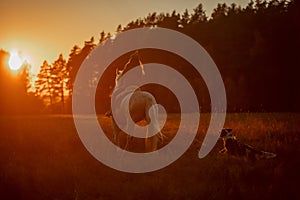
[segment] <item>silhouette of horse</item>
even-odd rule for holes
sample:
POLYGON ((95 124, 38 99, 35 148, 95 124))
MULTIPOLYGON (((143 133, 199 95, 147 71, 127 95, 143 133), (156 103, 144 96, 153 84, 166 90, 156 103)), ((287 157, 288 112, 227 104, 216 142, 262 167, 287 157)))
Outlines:
MULTIPOLYGON (((116 70, 115 87, 115 97, 114 99, 116 107, 113 108, 115 113, 118 117, 118 125, 111 112, 106 115, 112 115, 113 132, 114 138, 114 142, 120 147, 120 143, 119 134, 121 130, 120 126, 124 128, 130 133, 130 132, 134 131, 134 124, 128 122, 131 120, 136 123, 140 121, 145 120, 148 124, 147 128, 147 132, 144 136, 145 140, 145 145, 146 151, 153 151, 157 150, 158 143, 159 139, 163 140, 163 136, 160 130, 158 119, 158 109, 155 105, 157 104, 155 98, 150 92, 142 91, 135 86, 126 86, 121 78, 126 68, 126 65, 123 70, 116 70), (151 133, 157 133, 151 137, 148 137, 148 132, 151 133), (126 112, 130 114, 130 116, 126 116, 126 112)), ((133 136, 127 134, 125 149, 127 149, 130 142, 133 136)))

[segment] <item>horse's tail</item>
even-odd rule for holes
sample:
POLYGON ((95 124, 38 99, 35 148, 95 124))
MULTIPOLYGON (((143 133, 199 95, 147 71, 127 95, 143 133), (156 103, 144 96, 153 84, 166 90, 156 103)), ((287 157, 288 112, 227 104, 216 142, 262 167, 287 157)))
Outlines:
POLYGON ((146 119, 149 125, 151 122, 151 126, 149 126, 151 133, 155 132, 156 134, 153 139, 156 140, 154 145, 157 147, 157 143, 160 142, 162 145, 165 138, 167 138, 161 131, 160 126, 159 128, 158 113, 158 107, 154 98, 154 97, 151 98, 151 102, 148 102, 146 106, 146 119))

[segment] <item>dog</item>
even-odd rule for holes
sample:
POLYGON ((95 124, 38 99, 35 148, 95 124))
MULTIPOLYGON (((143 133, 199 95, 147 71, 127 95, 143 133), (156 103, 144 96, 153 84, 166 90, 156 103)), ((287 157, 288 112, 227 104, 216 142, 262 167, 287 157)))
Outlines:
POLYGON ((246 159, 247 160, 256 161, 254 160, 268 159, 275 158, 277 155, 273 153, 268 152, 259 150, 247 144, 244 144, 238 141, 236 137, 231 133, 233 129, 222 129, 220 133, 220 137, 223 141, 223 144, 224 148, 218 152, 223 154, 227 153, 230 155, 237 157, 242 157, 246 159))

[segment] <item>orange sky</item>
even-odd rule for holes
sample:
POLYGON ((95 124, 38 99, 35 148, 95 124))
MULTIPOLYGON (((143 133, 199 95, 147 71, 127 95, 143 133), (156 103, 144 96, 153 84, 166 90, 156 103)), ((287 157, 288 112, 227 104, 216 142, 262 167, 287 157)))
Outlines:
POLYGON ((207 14, 210 14, 213 8, 215 8, 218 2, 236 3, 243 6, 247 4, 248 0, 235 0, 231 1, 225 0, 185 0, 133 0, 129 1, 117 0, 111 0, 107 1, 101 0, 88 0, 84 1, 66 0, 61 1, 55 0, 50 1, 46 0, 0 0, 0 11, 1 15, 0 24, 0 48, 7 51, 16 50, 21 51, 24 56, 28 58, 32 65, 34 73, 38 72, 40 66, 45 59, 50 63, 57 59, 59 53, 63 53, 64 57, 68 58, 69 50, 76 44, 82 47, 84 40, 88 40, 91 36, 95 36, 95 40, 98 40, 99 34, 102 30, 113 33, 119 24, 124 26, 129 22, 138 18, 147 16, 148 13, 157 12, 167 12, 171 13, 174 9, 178 12, 182 13, 186 8, 191 12, 199 3, 203 4, 207 14))

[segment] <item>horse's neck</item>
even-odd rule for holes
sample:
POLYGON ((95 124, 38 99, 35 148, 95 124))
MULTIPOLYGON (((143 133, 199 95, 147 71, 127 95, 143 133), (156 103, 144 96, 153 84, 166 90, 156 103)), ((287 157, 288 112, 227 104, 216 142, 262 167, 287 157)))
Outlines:
POLYGON ((115 87, 115 92, 114 92, 116 96, 117 99, 121 99, 125 97, 127 95, 134 92, 135 91, 137 87, 135 86, 134 85, 125 87, 120 84, 117 84, 115 87))

